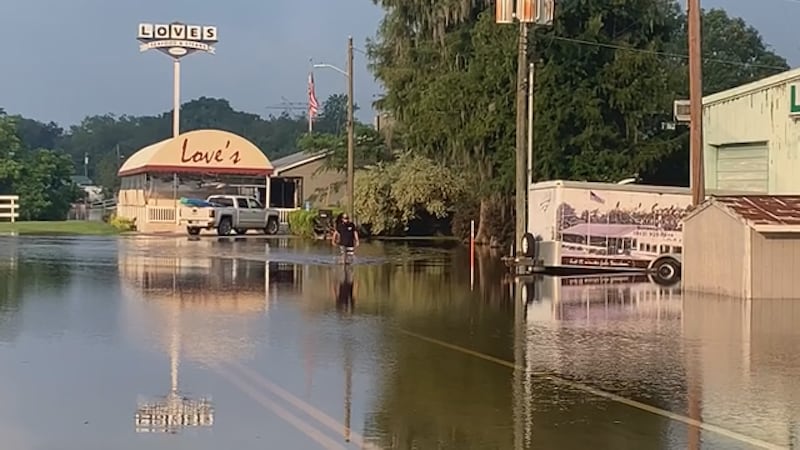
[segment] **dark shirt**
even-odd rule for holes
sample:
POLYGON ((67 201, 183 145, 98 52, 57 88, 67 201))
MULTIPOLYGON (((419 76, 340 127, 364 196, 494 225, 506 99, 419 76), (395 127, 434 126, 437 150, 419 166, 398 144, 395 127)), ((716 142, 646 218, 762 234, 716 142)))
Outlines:
POLYGON ((355 225, 351 222, 341 222, 337 227, 337 231, 339 235, 339 245, 346 247, 354 247, 355 243, 355 236, 356 230, 355 225))

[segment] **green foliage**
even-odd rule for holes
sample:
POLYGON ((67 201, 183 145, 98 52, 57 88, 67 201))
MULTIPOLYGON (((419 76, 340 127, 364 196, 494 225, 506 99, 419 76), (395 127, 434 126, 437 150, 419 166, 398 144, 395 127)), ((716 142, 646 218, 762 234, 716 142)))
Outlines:
MULTIPOLYGON (((314 122, 314 132, 326 134, 340 135, 346 132, 347 112, 347 96, 343 94, 333 94, 323 103, 321 112, 314 122)), ((358 105, 354 104, 354 114, 359 110, 358 105)))
POLYGON ((372 233, 377 235, 394 233, 406 229, 411 221, 424 215, 439 219, 447 217, 452 213, 452 207, 467 191, 467 185, 463 178, 443 164, 422 156, 404 152, 394 163, 381 163, 371 169, 358 174, 355 192, 355 215, 362 224, 368 224, 372 233))
POLYGON ((115 229, 120 232, 126 232, 135 231, 136 228, 133 220, 124 217, 120 217, 113 213, 108 219, 108 223, 115 229))
MULTIPOLYGON (((347 166, 347 134, 338 135, 314 132, 303 136, 298 140, 298 148, 308 153, 330 152, 326 159, 324 168, 330 170, 345 171, 347 166)), ((371 166, 380 161, 385 161, 391 158, 383 137, 372 128, 357 123, 354 132, 354 168, 359 169, 371 166)))
MULTIPOLYGON (((293 235, 308 238, 314 237, 314 222, 319 213, 318 209, 305 210, 304 209, 289 212, 288 219, 290 231, 293 235)), ((343 212, 342 208, 336 207, 332 207, 330 208, 326 208, 331 210, 334 217, 343 212)))
MULTIPOLYGON (((668 130, 662 125, 672 120, 672 102, 688 92, 686 49, 686 21, 676 0, 620 0, 610 3, 566 0, 559 3, 553 28, 539 28, 530 36, 536 68, 535 175, 538 180, 555 178, 614 182, 637 174, 648 182, 687 185, 688 140, 684 129, 668 130)), ((439 2, 375 0, 386 11, 376 39, 368 45, 372 70, 386 91, 376 105, 392 115, 406 145, 416 153, 444 163, 476 188, 469 191, 474 197, 461 205, 472 212, 481 203, 482 228, 500 216, 490 232, 494 237, 507 234, 514 183, 515 104, 518 27, 494 24, 491 2, 448 0, 439 2)), ((739 19, 731 19, 721 10, 710 10, 704 16, 704 50, 715 56, 705 61, 707 92, 742 84, 787 68, 786 61, 769 51, 756 31, 739 19), (729 59, 740 65, 720 64, 718 59, 729 59)), ((392 205, 374 203, 372 213, 393 216, 392 205)), ((370 195, 385 195, 389 186, 379 184, 375 173, 370 195)), ((471 218, 455 216, 454 231, 460 236, 471 218)), ((397 225, 390 220, 382 225, 390 228, 397 225)))
POLYGON ((90 235, 94 236, 105 235, 113 235, 119 232, 107 223, 98 221, 86 221, 70 220, 68 221, 41 221, 19 222, 12 224, 9 222, 0 222, 0 233, 6 233, 11 232, 23 235, 90 235))
POLYGON ((20 196, 20 219, 24 221, 33 220, 60 220, 65 218, 72 202, 80 196, 79 189, 69 180, 74 168, 69 157, 61 152, 45 149, 31 149, 23 147, 17 134, 17 121, 13 118, 0 114, 0 194, 20 196))
MULTIPOLYGON (((124 160, 143 147, 170 137, 172 133, 172 112, 165 112, 155 116, 103 115, 87 117, 79 124, 65 131, 53 123, 43 123, 16 116, 17 134, 27 149, 45 148, 62 151, 69 155, 81 175, 84 171, 84 157, 88 156, 88 175, 109 194, 113 194, 119 187, 117 172, 124 160)), ((303 116, 292 116, 287 113, 263 118, 259 115, 234 110, 227 100, 203 97, 183 104, 181 111, 181 131, 211 128, 226 130, 240 135, 252 141, 273 160, 297 151, 297 140, 307 131, 307 119, 303 116)), ((319 126, 322 130, 335 131, 340 125, 342 95, 334 95, 327 101, 319 126)))

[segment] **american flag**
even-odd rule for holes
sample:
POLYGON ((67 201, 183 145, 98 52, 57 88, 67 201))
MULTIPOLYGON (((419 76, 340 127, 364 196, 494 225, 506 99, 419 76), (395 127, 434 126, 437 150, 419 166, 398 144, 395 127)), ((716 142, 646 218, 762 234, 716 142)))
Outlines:
POLYGON ((592 191, 590 191, 589 194, 590 200, 603 204, 605 203, 605 200, 604 200, 595 193, 592 191))
POLYGON ((309 72, 308 85, 308 105, 309 119, 312 119, 316 117, 318 113, 319 106, 315 92, 313 72, 309 72))

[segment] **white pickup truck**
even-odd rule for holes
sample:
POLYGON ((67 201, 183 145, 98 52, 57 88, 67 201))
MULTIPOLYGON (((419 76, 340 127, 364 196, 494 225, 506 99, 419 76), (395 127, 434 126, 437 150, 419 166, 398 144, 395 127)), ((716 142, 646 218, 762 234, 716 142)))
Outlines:
POLYGON ((233 231, 237 234, 244 234, 249 230, 259 230, 270 235, 278 234, 279 226, 279 215, 277 211, 266 208, 255 198, 245 196, 225 195, 215 195, 207 198, 205 204, 189 203, 182 206, 179 211, 181 225, 185 226, 189 235, 197 235, 204 229, 208 230, 216 229, 219 236, 229 236, 233 231))

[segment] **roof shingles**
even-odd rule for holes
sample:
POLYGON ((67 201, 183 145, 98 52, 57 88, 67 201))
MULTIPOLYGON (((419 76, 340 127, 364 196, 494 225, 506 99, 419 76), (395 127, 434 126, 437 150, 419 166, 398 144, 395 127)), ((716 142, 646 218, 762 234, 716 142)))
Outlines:
POLYGON ((753 225, 800 225, 800 195, 750 195, 740 196, 722 196, 714 197, 714 200, 720 203, 753 225))

